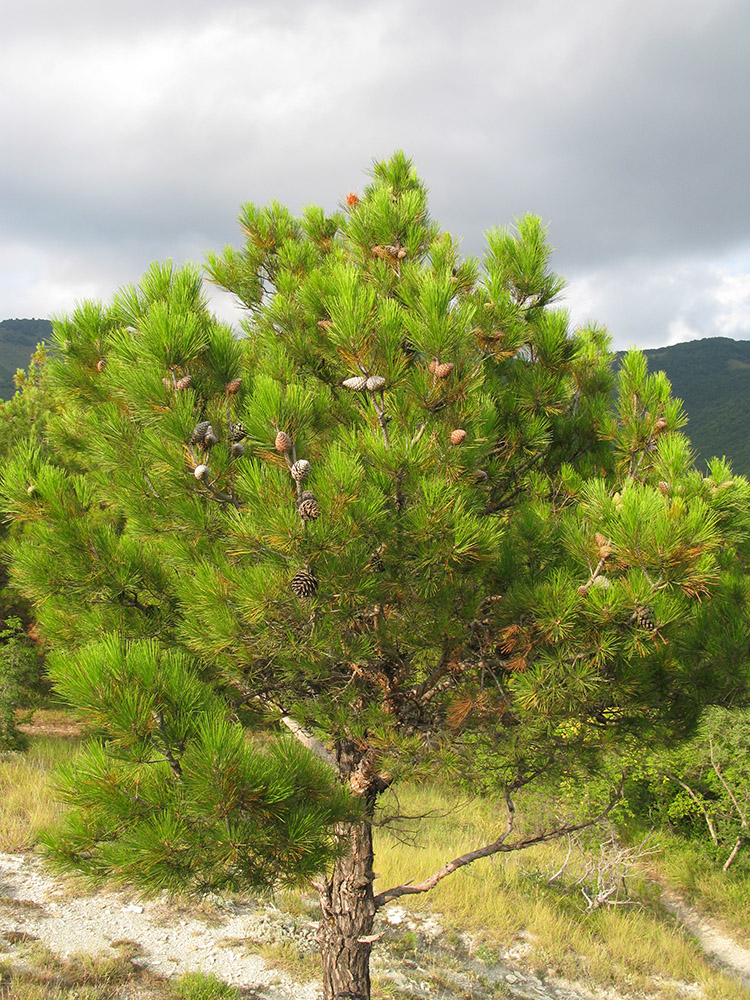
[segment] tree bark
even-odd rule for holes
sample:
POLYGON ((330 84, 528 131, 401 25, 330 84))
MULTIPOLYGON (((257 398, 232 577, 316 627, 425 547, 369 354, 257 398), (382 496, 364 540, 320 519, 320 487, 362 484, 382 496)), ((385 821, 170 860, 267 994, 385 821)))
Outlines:
POLYGON ((336 835, 346 852, 337 861, 330 876, 320 888, 321 918, 319 932, 325 1000, 370 1000, 370 978, 369 967, 375 906, 373 896, 373 856, 371 824, 364 821, 359 823, 338 825, 336 835))
POLYGON ((340 776, 355 794, 362 796, 364 815, 361 821, 336 825, 335 834, 342 851, 330 875, 318 884, 321 910, 319 933, 325 1000, 370 1000, 370 978, 369 967, 374 917, 376 910, 373 889, 373 850, 371 821, 377 796, 377 779, 372 770, 372 755, 368 749, 348 741, 341 741, 335 747, 336 766, 340 776))

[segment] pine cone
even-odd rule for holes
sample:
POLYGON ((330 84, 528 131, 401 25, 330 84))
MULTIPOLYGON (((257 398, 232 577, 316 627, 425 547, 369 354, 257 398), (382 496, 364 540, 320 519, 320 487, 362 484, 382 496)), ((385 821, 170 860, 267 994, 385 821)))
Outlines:
POLYGON ((330 319, 324 319, 317 321, 317 326, 323 330, 327 330, 331 328, 333 324, 330 319))
POLYGON ((278 431, 275 440, 275 450, 280 454, 286 454, 292 450, 292 440, 288 434, 282 431, 278 431))
POLYGON ((347 378, 341 383, 344 387, 352 391, 362 391, 366 389, 368 380, 365 377, 357 376, 355 377, 347 378))
POLYGON ((316 499, 312 497, 301 501, 298 505, 298 511, 303 521, 309 521, 317 519, 320 515, 320 509, 316 499))
POLYGON ((372 375, 366 381, 366 390, 372 393, 379 391, 382 391, 386 384, 386 380, 382 376, 372 375))
POLYGON ((107 365, 107 362, 105 358, 100 358, 97 363, 96 368, 99 373, 103 372, 107 365))
POLYGON ((196 467, 194 471, 194 475, 196 479, 200 480, 207 476, 209 472, 208 466, 204 464, 201 464, 196 467))
POLYGON ((227 383, 226 388, 226 392, 228 396, 236 395, 239 391, 241 387, 242 383, 242 378, 238 377, 227 383))
POLYGON ((391 260, 401 260, 405 258, 407 254, 405 249, 398 245, 386 245, 382 248, 387 256, 391 260))
POLYGON ((190 441, 191 444, 198 444, 202 443, 207 433, 213 430, 209 421, 202 421, 195 426, 190 441))
POLYGON ((192 384, 192 376, 188 374, 181 378, 176 382, 174 387, 176 391, 184 391, 190 388, 192 384))
POLYGON ((647 631, 652 632, 657 628, 657 623, 654 611, 650 606, 644 606, 637 609, 636 614, 636 619, 637 625, 647 631))
POLYGON ((466 431, 462 429, 458 428, 452 431, 450 436, 450 440, 452 445, 460 445, 465 441, 466 437, 466 431))
POLYGON ((376 550, 371 557, 369 565, 374 572, 384 572, 386 567, 379 550, 376 550))
POLYGON ((205 435, 200 445, 203 449, 207 451, 217 444, 218 438, 212 427, 209 427, 209 429, 205 435))
POLYGON ((244 456, 245 452, 245 446, 240 442, 236 442, 231 445, 230 453, 233 458, 238 458, 244 456))
POLYGON ((298 505, 307 500, 317 500, 313 492, 309 490, 304 490, 298 498, 297 503, 298 505))
POLYGON ((437 364, 434 370, 434 374, 441 379, 446 379, 452 372, 455 366, 452 362, 444 362, 443 363, 437 364))
POLYGON ((240 420, 231 424, 229 428, 228 436, 230 442, 237 442, 242 440, 246 437, 247 433, 245 426, 240 420))
POLYGON ((301 459, 293 464, 290 471, 292 476, 298 483, 309 475, 310 471, 310 464, 308 460, 301 459))
POLYGON ((301 598, 311 597, 318 590, 318 581, 312 572, 308 568, 297 572, 292 579, 290 583, 290 587, 295 595, 301 598))
POLYGON ((428 369, 429 373, 434 374, 439 363, 437 359, 433 359, 429 364, 428 369))

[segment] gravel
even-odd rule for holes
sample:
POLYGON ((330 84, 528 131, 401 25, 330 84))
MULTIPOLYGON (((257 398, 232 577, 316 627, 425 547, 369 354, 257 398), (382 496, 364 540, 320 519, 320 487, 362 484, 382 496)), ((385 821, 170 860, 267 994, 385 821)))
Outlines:
POLYGON ((0 854, 0 935, 7 944, 26 935, 36 938, 61 957, 82 953, 113 953, 111 945, 128 940, 140 946, 135 962, 169 978, 190 971, 210 973, 235 986, 252 989, 270 1000, 318 1000, 320 993, 318 983, 297 984, 256 955, 246 952, 252 942, 279 943, 295 940, 302 949, 314 949, 315 925, 254 903, 225 903, 200 910, 165 905, 165 900, 142 900, 126 892, 100 891, 93 893, 73 891, 71 882, 47 874, 36 856, 0 854))

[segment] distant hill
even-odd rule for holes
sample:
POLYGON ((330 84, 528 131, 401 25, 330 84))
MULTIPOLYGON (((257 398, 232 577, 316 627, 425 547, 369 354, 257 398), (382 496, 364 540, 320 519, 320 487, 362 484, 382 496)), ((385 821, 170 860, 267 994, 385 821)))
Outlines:
POLYGON ((15 391, 13 376, 18 368, 27 368, 30 357, 39 342, 43 340, 49 342, 53 325, 46 319, 9 319, 0 322, 0 399, 9 400, 15 391))
POLYGON ((726 338, 711 338, 643 351, 648 361, 649 372, 664 370, 672 385, 673 395, 683 400, 689 422, 685 430, 696 453, 696 467, 704 472, 707 459, 725 456, 731 461, 734 473, 750 476, 750 341, 736 341, 726 338))

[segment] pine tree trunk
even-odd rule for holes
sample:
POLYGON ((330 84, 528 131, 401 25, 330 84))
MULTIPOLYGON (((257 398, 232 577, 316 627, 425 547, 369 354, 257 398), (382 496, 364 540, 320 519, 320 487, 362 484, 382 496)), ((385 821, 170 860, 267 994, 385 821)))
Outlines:
POLYGON ((338 861, 320 893, 321 917, 319 932, 325 1000, 370 1000, 370 981, 369 966, 371 943, 361 939, 371 935, 375 911, 373 896, 373 856, 371 826, 368 822, 342 825, 337 830, 337 836, 348 850, 338 861))
POLYGON ((369 967, 371 941, 366 940, 372 933, 375 910, 373 887, 373 853, 371 819, 376 796, 371 783, 370 759, 367 750, 345 741, 338 744, 336 754, 340 774, 358 794, 362 794, 365 805, 365 819, 356 823, 337 825, 335 833, 343 852, 320 890, 321 917, 319 931, 325 1000, 370 1000, 370 980, 369 967))

